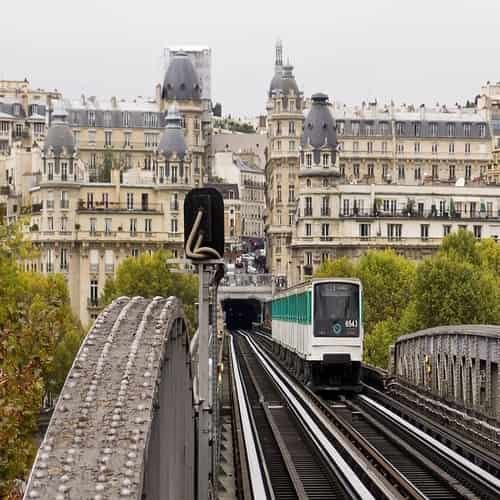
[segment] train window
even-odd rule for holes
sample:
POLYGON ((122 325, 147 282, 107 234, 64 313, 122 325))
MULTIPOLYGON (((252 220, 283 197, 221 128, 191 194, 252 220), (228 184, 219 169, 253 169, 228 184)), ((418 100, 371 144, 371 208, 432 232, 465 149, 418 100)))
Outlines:
POLYGON ((358 285, 351 283, 331 283, 319 283, 314 286, 314 336, 319 337, 355 337, 359 336, 360 330, 360 316, 359 289, 358 285))

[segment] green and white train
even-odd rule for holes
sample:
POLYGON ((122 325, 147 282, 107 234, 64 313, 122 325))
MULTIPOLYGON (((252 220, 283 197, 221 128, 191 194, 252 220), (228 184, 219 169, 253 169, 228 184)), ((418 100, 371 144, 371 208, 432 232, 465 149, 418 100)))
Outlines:
POLYGON ((293 372, 314 390, 359 391, 363 348, 362 295, 362 284, 358 279, 338 278, 316 279, 293 287, 274 296, 271 302, 272 335, 275 351, 293 372))

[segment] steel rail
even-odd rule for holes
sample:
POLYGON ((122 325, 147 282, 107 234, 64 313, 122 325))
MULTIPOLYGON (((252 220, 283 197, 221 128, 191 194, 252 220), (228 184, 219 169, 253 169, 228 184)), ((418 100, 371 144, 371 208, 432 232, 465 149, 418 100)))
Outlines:
MULTIPOLYGON (((288 383, 283 380, 283 373, 279 373, 280 368, 272 366, 271 360, 266 356, 249 336, 243 333, 263 367, 270 375, 286 397, 290 406, 309 429, 310 438, 324 454, 337 474, 343 481, 346 489, 349 491, 352 498, 366 499, 372 499, 376 498, 373 494, 361 480, 328 438, 323 429, 310 414, 316 410, 300 400, 300 396, 295 394, 288 383)), ((385 498, 395 498, 392 496, 384 495, 385 498)))
POLYGON ((272 498, 269 487, 269 477, 267 473, 262 471, 266 464, 261 461, 261 454, 259 452, 252 423, 252 416, 248 407, 248 403, 236 357, 233 338, 231 335, 230 340, 230 351, 234 377, 238 401, 238 406, 240 410, 242 429, 244 439, 251 486, 254 499, 258 500, 266 498, 272 498))
POLYGON ((432 418, 425 415, 421 415, 402 401, 394 398, 368 385, 363 384, 363 393, 381 404, 406 420, 422 429, 428 434, 496 477, 500 477, 500 457, 489 450, 483 448, 475 442, 468 439, 455 431, 451 430, 441 423, 435 422, 432 418))
POLYGON ((439 460, 447 469, 451 469, 452 474, 459 477, 467 483, 467 486, 483 498, 487 498, 496 499, 500 498, 500 480, 491 474, 424 432, 369 397, 361 395, 360 400, 379 414, 384 416, 386 420, 391 422, 399 429, 418 442, 419 446, 429 451, 434 457, 432 461, 435 465, 439 460))

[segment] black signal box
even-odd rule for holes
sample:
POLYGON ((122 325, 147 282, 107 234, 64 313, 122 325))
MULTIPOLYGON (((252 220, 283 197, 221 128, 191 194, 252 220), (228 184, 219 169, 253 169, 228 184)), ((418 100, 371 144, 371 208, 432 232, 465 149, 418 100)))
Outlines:
MULTIPOLYGON (((192 238, 190 251, 194 251, 200 234, 203 236, 199 246, 211 248, 215 250, 222 258, 224 253, 224 203, 222 195, 216 188, 198 188, 190 191, 186 196, 184 203, 184 244, 186 249, 191 232, 195 229, 195 233, 192 238), (196 229, 194 226, 201 210, 201 221, 196 229)), ((208 256, 207 254, 207 259, 213 259, 214 255, 208 256)))

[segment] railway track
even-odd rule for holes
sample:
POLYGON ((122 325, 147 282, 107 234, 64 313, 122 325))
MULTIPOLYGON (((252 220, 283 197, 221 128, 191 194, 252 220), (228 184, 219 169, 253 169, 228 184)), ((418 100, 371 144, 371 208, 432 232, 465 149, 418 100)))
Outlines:
MULTIPOLYGON (((360 396, 351 400, 344 400, 332 402, 324 401, 305 387, 300 388, 336 429, 344 436, 351 446, 356 447, 370 463, 371 467, 383 475, 403 498, 451 499, 460 498, 500 498, 500 481, 494 476, 403 419, 373 399, 365 396, 360 396)), ((273 354, 269 336, 254 336, 259 339, 259 347, 272 359, 277 362, 273 354)))
POLYGON ((314 498, 318 499, 339 498, 358 498, 363 499, 406 498, 381 475, 371 465, 353 446, 338 433, 335 437, 327 428, 329 424, 320 411, 305 400, 295 384, 291 383, 279 367, 273 366, 272 362, 251 339, 244 335, 234 335, 233 370, 237 379, 241 376, 246 402, 238 399, 239 413, 243 416, 248 413, 253 432, 245 437, 247 446, 248 468, 252 483, 253 498, 263 498, 254 491, 266 492, 266 498, 314 498), (255 464, 259 460, 262 468, 257 472, 255 464), (255 437, 255 442, 247 442, 255 437))

